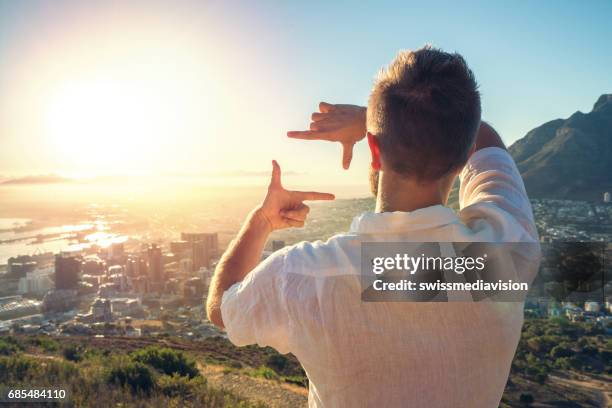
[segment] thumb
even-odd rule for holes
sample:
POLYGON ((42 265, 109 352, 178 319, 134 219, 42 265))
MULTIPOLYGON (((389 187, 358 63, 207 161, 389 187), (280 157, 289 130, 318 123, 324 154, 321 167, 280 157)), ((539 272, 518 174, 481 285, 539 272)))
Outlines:
POLYGON ((351 160, 352 160, 353 152, 353 148, 354 144, 348 143, 343 143, 342 146, 343 152, 342 165, 345 170, 349 168, 351 160))
POLYGON ((281 170, 279 164, 275 161, 277 160, 273 160, 272 163, 273 168, 272 170, 272 174, 271 181, 270 185, 280 187, 281 185, 281 170))

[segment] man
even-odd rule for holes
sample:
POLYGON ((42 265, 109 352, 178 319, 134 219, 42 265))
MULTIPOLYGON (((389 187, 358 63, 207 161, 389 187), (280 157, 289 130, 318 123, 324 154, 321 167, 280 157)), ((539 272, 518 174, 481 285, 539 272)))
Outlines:
POLYGON ((282 353, 292 352, 301 362, 310 380, 309 407, 497 407, 505 386, 523 322, 523 303, 479 302, 452 303, 416 302, 365 302, 361 300, 360 271, 360 251, 362 242, 538 242, 529 201, 516 166, 496 132, 481 121, 480 97, 474 77, 461 56, 426 47, 416 51, 400 53, 376 81, 367 108, 321 103, 319 112, 313 114, 309 131, 289 132, 288 137, 341 142, 344 148, 343 164, 346 169, 350 163, 353 145, 367 135, 371 156, 372 189, 376 197, 376 210, 356 216, 348 233, 337 235, 325 242, 303 243, 278 251, 258 265, 266 239, 273 230, 303 224, 309 209, 302 200, 333 198, 319 193, 290 192, 281 187, 279 166, 274 162, 272 178, 265 201, 251 213, 235 241, 222 257, 210 288, 207 306, 210 321, 226 330, 230 341, 239 346, 254 344, 273 347, 282 353), (460 174, 460 212, 444 207, 455 179, 460 174))

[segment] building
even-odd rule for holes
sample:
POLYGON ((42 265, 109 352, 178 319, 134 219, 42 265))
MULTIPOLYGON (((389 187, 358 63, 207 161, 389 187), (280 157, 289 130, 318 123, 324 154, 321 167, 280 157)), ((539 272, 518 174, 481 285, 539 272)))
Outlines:
POLYGON ((147 250, 148 268, 148 274, 150 282, 149 287, 150 291, 156 292, 160 292, 163 288, 164 280, 164 271, 163 266, 162 252, 160 247, 152 243, 147 250))
POLYGON ((191 278, 184 283, 183 290, 183 296, 186 298, 197 299, 201 300, 203 296, 204 292, 204 285, 201 278, 195 277, 191 278))
POLYGON ((191 244, 189 241, 183 240, 178 240, 180 241, 176 241, 170 242, 170 251, 174 254, 180 259, 187 254, 188 254, 191 248, 191 244))
POLYGON ((198 271, 202 267, 210 267, 213 259, 217 257, 218 253, 218 233, 181 233, 181 239, 190 243, 192 254, 192 272, 198 271))
POLYGON ((12 257, 8 259, 7 266, 7 276, 12 278, 19 279, 25 277, 28 272, 32 272, 39 264, 35 261, 34 261, 32 257, 28 255, 21 255, 23 256, 12 257))
POLYGON ((119 243, 113 243, 109 246, 108 251, 108 257, 111 259, 118 259, 123 257, 125 253, 124 246, 125 245, 121 242, 119 243))
POLYGON ((15 299, 9 302, 0 305, 0 320, 7 320, 14 319, 20 317, 38 314, 41 310, 41 302, 33 300, 28 299, 24 299, 19 296, 15 299))
POLYGON ((53 288, 53 282, 51 278, 54 272, 54 267, 49 267, 47 268, 40 268, 27 273, 25 277, 20 278, 18 285, 18 293, 25 294, 44 294, 53 288))
POLYGON ((121 316, 125 316, 142 315, 144 311, 138 299, 130 298, 115 298, 111 300, 112 308, 112 313, 117 314, 121 316))
POLYGON ((88 257, 83 261, 82 266, 82 274, 87 275, 91 275, 95 276, 106 275, 106 264, 96 256, 91 256, 93 257, 88 257))
POLYGON ((112 302, 108 299, 96 298, 92 304, 91 307, 92 320, 95 322, 110 322, 113 320, 112 309, 112 302))
POLYGON ((77 289, 80 277, 81 269, 81 259, 78 257, 62 254, 56 255, 55 262, 55 290, 70 290, 77 289))
POLYGON ((190 233, 182 232, 181 235, 181 240, 184 241, 190 242, 203 241, 207 242, 209 246, 213 248, 218 249, 218 233, 208 233, 204 232, 200 233, 190 233))
POLYGON ((42 308, 44 312, 64 312, 68 311, 72 309, 76 306, 78 302, 77 293, 77 289, 65 289, 61 290, 56 290, 50 291, 45 295, 43 299, 42 308))
POLYGON ((212 256, 211 249, 205 241, 197 241, 192 243, 192 272, 198 271, 202 267, 210 267, 212 260, 212 256))
POLYGON ((193 263, 191 259, 189 258, 184 258, 179 260, 179 273, 186 275, 190 274, 193 270, 193 263))
POLYGON ((147 263, 145 259, 138 256, 130 256, 126 262, 126 275, 129 277, 134 277, 147 276, 148 272, 147 263))
POLYGON ((606 203, 610 203, 612 200, 611 193, 609 192, 605 192, 603 195, 603 202, 606 203))
POLYGON ((123 292, 127 290, 127 281, 126 277, 124 273, 124 268, 119 265, 115 265, 108 268, 108 281, 116 285, 119 291, 123 292))
POLYGON ((203 284, 206 289, 208 288, 210 284, 212 279, 213 273, 212 269, 206 268, 207 267, 203 267, 199 269, 198 274, 201 279, 203 284))

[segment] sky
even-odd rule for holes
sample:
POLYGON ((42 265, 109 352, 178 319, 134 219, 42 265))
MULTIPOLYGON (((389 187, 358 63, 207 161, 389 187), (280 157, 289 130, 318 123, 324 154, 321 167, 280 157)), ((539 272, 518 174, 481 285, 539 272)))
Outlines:
POLYGON ((286 139, 285 131, 305 129, 318 102, 365 104, 377 70, 389 63, 399 50, 414 49, 427 44, 463 54, 477 77, 482 95, 483 118, 493 124, 508 144, 524 136, 529 130, 549 120, 570 115, 577 110, 590 111, 599 94, 612 92, 612 1, 417 2, 401 1, 317 2, 145 1, 0 1, 0 177, 55 173, 72 177, 111 175, 183 175, 202 180, 238 180, 255 184, 265 182, 272 158, 280 161, 287 185, 367 185, 368 152, 364 142, 357 147, 350 171, 342 170, 340 145, 286 139))

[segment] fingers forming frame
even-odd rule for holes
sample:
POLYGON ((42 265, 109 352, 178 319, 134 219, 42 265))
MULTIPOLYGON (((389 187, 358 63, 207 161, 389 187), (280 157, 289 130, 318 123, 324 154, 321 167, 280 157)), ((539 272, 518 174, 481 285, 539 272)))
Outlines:
POLYGON ((298 221, 305 221, 310 210, 309 206, 305 205, 306 204, 301 204, 298 208, 291 210, 285 210, 281 212, 281 215, 285 218, 286 218, 298 221))

